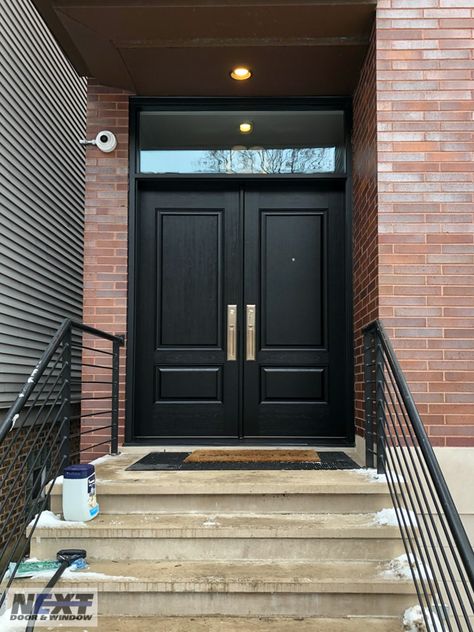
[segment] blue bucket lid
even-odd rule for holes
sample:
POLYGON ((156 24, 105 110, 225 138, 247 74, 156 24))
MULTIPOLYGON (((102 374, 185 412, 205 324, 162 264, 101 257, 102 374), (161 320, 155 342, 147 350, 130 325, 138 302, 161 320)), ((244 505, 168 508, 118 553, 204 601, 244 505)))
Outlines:
POLYGON ((92 475, 95 471, 95 467, 91 464, 79 464, 75 465, 71 465, 64 468, 64 479, 76 479, 87 478, 92 475))

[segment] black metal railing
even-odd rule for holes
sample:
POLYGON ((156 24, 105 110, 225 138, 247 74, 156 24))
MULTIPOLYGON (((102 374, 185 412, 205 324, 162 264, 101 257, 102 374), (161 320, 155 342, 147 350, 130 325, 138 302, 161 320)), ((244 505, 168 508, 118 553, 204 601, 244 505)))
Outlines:
POLYGON ((53 337, 0 425, 0 609, 20 563, 28 552, 31 539, 42 511, 48 508, 51 494, 55 481, 62 473, 65 466, 92 458, 100 453, 118 454, 119 380, 119 355, 124 337, 115 336, 66 318, 53 337))
POLYGON ((426 628, 433 631, 473 630, 474 598, 474 557, 472 548, 449 490, 432 446, 389 338, 381 322, 377 320, 363 330, 364 340, 366 467, 377 467, 377 472, 385 474, 406 551, 406 564, 410 568, 426 628))

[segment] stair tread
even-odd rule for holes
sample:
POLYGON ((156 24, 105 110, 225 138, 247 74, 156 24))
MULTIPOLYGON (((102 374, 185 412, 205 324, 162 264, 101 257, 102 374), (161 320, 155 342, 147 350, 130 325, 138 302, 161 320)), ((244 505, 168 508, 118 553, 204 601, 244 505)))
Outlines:
POLYGON ((196 513, 177 514, 167 513, 165 514, 101 514, 92 521, 74 526, 38 526, 34 534, 41 537, 68 538, 114 537, 209 538, 306 538, 310 537, 345 538, 399 538, 398 526, 383 526, 376 523, 373 513, 353 514, 297 514, 269 513, 261 514, 227 513, 222 514, 196 513))
MULTIPOLYGON (((363 617, 331 618, 309 617, 302 618, 278 617, 257 617, 253 618, 217 616, 213 617, 99 617, 99 628, 89 628, 90 632, 97 629, 101 632, 128 632, 132 629, 142 632, 399 632, 402 628, 400 620, 396 618, 379 618, 363 617)), ((61 627, 62 632, 77 632, 78 628, 61 627)), ((53 628, 42 628, 48 630, 57 630, 57 626, 53 628)))
MULTIPOLYGON (((61 582, 71 584, 94 585, 103 590, 139 592, 153 590, 160 592, 290 592, 311 593, 315 592, 372 593, 413 593, 413 585, 410 579, 397 577, 386 572, 386 564, 372 561, 277 561, 271 562, 258 560, 244 561, 240 560, 206 561, 134 561, 122 560, 115 562, 97 560, 91 563, 88 571, 67 572, 61 582)), ((29 582, 42 582, 45 578, 37 576, 29 582)))
MULTIPOLYGON (((388 494, 388 489, 384 477, 377 479, 372 471, 358 470, 262 470, 152 471, 126 471, 126 467, 139 460, 140 455, 122 454, 98 463, 96 467, 99 494, 124 495, 150 494, 155 495, 191 495, 282 494, 351 494, 355 493, 372 494, 388 494)), ((53 495, 62 494, 62 483, 60 479, 53 488, 53 495)))

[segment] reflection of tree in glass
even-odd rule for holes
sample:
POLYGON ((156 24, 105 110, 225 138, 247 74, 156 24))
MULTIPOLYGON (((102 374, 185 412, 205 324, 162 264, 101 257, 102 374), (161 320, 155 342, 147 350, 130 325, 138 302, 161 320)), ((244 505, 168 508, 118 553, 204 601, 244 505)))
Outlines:
POLYGON ((230 173, 259 173, 263 174, 286 173, 307 173, 330 172, 334 171, 334 148, 294 148, 280 149, 256 148, 248 149, 208 150, 199 162, 199 169, 205 172, 230 173))

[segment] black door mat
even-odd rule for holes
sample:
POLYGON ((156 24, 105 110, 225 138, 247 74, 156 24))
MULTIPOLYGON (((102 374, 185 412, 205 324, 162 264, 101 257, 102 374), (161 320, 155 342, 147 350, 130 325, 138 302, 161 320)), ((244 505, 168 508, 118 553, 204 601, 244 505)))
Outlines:
POLYGON ((359 465, 343 452, 319 452, 320 462, 261 462, 257 463, 253 462, 202 463, 194 462, 184 462, 191 452, 152 452, 125 469, 135 471, 155 471, 174 470, 179 471, 202 470, 337 470, 360 469, 359 465))

